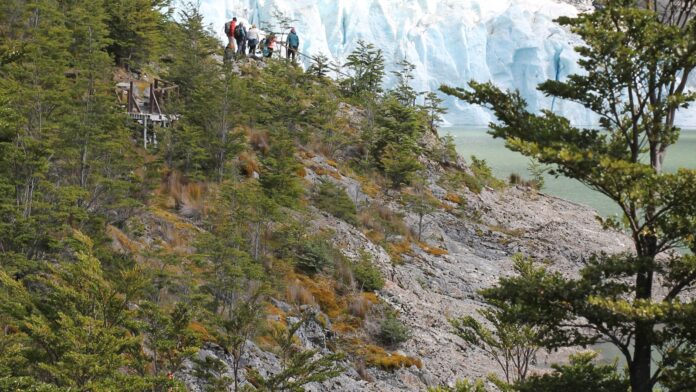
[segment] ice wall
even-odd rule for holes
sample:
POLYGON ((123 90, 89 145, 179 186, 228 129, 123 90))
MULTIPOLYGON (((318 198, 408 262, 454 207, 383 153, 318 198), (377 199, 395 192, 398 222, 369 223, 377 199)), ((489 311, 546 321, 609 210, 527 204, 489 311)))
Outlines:
MULTIPOLYGON (((493 81, 503 88, 520 90, 532 110, 550 109, 568 117, 576 124, 583 125, 595 123, 595 117, 578 105, 545 97, 536 90, 537 84, 548 79, 563 79, 570 74, 579 72, 576 62, 578 58, 572 47, 578 43, 574 37, 552 21, 562 15, 574 15, 580 12, 576 6, 551 0, 202 0, 201 9, 220 36, 224 22, 235 16, 250 23, 261 24, 273 21, 272 11, 279 11, 294 19, 301 41, 300 51, 311 55, 323 53, 340 64, 361 39, 375 44, 384 51, 387 64, 394 64, 404 58, 416 65, 415 87, 421 91, 436 90, 443 83, 463 87, 468 80, 493 81)), ((453 124, 486 125, 491 119, 490 114, 449 97, 446 102, 451 111, 446 120, 453 124)), ((688 126, 696 127, 696 110, 691 110, 680 117, 688 126)))

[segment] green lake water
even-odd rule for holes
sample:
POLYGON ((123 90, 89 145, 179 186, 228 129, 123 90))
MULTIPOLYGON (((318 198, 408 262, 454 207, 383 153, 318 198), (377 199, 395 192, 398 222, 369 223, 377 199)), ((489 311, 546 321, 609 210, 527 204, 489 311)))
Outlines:
MULTIPOLYGON (((451 134, 454 138, 458 152, 469 161, 471 155, 485 159, 497 177, 507 181, 511 173, 518 173, 528 180, 531 176, 528 169, 529 159, 520 154, 506 149, 504 141, 500 139, 495 139, 487 133, 487 128, 460 127, 442 128, 441 134, 451 134)), ((544 192, 571 201, 590 206, 605 216, 619 213, 617 207, 607 198, 597 192, 591 190, 577 181, 562 177, 558 178, 546 175, 544 192)), ((696 168, 696 130, 684 130, 677 144, 669 148, 665 163, 665 170, 673 171, 679 168, 696 168)), ((605 361, 610 362, 620 354, 615 347, 609 344, 602 344, 594 347, 605 361)))
MULTIPOLYGON (((440 129, 442 134, 452 134, 459 153, 469 161, 471 155, 485 159, 497 177, 507 181, 511 173, 518 173, 528 180, 531 176, 528 170, 529 159, 520 154, 506 149, 504 141, 500 139, 495 139, 487 133, 487 129, 459 126, 455 126, 440 129)), ((591 190, 577 181, 561 177, 546 176, 544 192, 568 200, 589 206, 595 209, 602 215, 610 215, 618 212, 616 206, 607 198, 597 192, 591 190)), ((687 168, 696 168, 696 130, 684 130, 677 144, 669 148, 665 163, 665 170, 675 170, 682 167, 687 168)))

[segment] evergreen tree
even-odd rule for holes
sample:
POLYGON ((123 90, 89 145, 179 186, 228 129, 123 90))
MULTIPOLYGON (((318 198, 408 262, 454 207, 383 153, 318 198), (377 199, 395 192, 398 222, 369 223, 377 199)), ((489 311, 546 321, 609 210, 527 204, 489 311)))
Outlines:
POLYGON ((348 56, 344 66, 352 73, 352 77, 348 78, 343 81, 343 86, 347 94, 351 96, 359 96, 367 93, 377 95, 382 92, 382 81, 384 77, 384 59, 382 50, 377 48, 373 45, 360 40, 358 41, 356 49, 348 56))
POLYGON ((493 135, 507 140, 508 147, 553 166, 555 172, 576 179, 613 200, 622 212, 622 219, 606 219, 605 226, 625 228, 636 248, 632 254, 596 257, 587 262, 579 278, 574 279, 525 263, 517 266, 519 277, 501 279, 499 287, 485 291, 485 296, 494 302, 514 305, 520 319, 543 328, 543 344, 549 348, 590 344, 604 340, 614 345, 626 360, 631 388, 634 392, 649 392, 659 383, 668 383, 673 390, 694 389, 694 373, 684 370, 693 364, 696 342, 693 337, 693 299, 688 293, 696 283, 695 232, 696 171, 683 169, 675 173, 663 173, 663 163, 669 146, 678 141, 679 129, 673 125, 676 112, 696 99, 696 95, 686 92, 686 80, 696 65, 696 23, 692 1, 645 2, 610 0, 598 11, 558 20, 584 40, 584 45, 576 48, 582 57, 579 64, 587 73, 572 76, 566 81, 547 81, 539 87, 546 94, 577 102, 599 114, 602 131, 576 128, 566 119, 547 111, 539 115, 529 113, 519 93, 504 93, 491 84, 470 83, 471 91, 443 87, 444 91, 474 103, 490 107, 501 122, 491 126, 493 135), (684 254, 669 253, 680 246, 687 250, 684 254))
POLYGON ((307 72, 312 75, 319 79, 322 79, 328 77, 328 72, 330 68, 329 58, 323 53, 312 57, 312 64, 307 72))
POLYGON ((299 199, 302 195, 303 191, 298 174, 301 168, 295 157, 295 146, 293 141, 287 131, 279 131, 272 139, 269 153, 263 158, 264 168, 260 180, 261 185, 268 198, 285 207, 294 207, 298 205, 299 199))
POLYGON ((438 96, 436 92, 428 92, 425 96, 425 100, 422 109, 426 112, 428 124, 430 129, 435 129, 437 125, 441 123, 442 119, 442 115, 447 114, 447 109, 441 105, 445 101, 438 96))
POLYGON ((414 78, 413 73, 416 66, 404 59, 398 63, 399 70, 391 72, 397 77, 397 84, 394 89, 389 92, 403 105, 407 107, 416 107, 416 100, 419 95, 411 85, 414 78))
POLYGON ((103 6, 107 12, 106 17, 111 43, 108 48, 110 53, 114 56, 117 63, 121 65, 140 66, 144 64, 154 56, 159 53, 166 38, 162 33, 166 24, 167 15, 165 11, 170 9, 171 4, 170 0, 125 0, 109 1, 103 1, 103 6))

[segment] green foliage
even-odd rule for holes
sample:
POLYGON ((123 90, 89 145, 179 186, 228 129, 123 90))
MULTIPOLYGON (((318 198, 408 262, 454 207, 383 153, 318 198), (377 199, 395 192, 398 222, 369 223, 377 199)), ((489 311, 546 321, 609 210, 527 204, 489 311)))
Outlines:
POLYGON ((430 92, 426 93, 425 97, 424 104, 422 108, 427 115, 427 119, 430 129, 434 129, 442 120, 442 115, 447 114, 447 109, 441 104, 445 101, 438 96, 436 92, 430 92))
POLYGON ((380 270, 374 263, 370 254, 366 253, 361 253, 361 257, 359 261, 352 265, 352 270, 354 278, 362 290, 369 291, 376 291, 382 289, 385 283, 380 270))
POLYGON ((417 183, 410 192, 408 191, 403 193, 402 200, 409 212, 415 214, 418 218, 417 240, 422 241, 422 234, 424 227, 424 218, 436 211, 439 205, 439 201, 432 195, 425 185, 421 183, 417 183))
POLYGON ((267 196, 281 206, 290 207, 294 207, 298 205, 299 199, 303 194, 303 189, 298 176, 301 166, 295 157, 295 145, 289 134, 285 131, 282 131, 272 137, 270 152, 263 157, 264 169, 260 181, 262 187, 267 196))
POLYGON ((472 155, 470 168, 472 171, 476 180, 479 184, 480 188, 485 187, 490 187, 494 189, 500 190, 505 186, 504 182, 498 179, 493 175, 492 170, 485 160, 477 158, 476 156, 472 155))
POLYGON ((321 382, 339 375, 344 370, 338 363, 343 360, 343 354, 331 354, 318 356, 318 350, 305 350, 297 346, 295 336, 298 330, 311 319, 311 315, 305 313, 299 321, 291 324, 287 327, 276 331, 273 337, 278 346, 282 364, 281 372, 265 378, 253 369, 249 377, 257 387, 257 390, 267 392, 283 390, 284 391, 301 392, 306 384, 314 382, 321 382))
POLYGON ((629 382, 617 373, 615 365, 597 365, 593 363, 596 357, 596 353, 584 353, 571 356, 569 365, 553 365, 553 372, 548 374, 534 375, 523 381, 518 382, 513 386, 513 390, 521 392, 541 392, 574 391, 612 392, 629 390, 629 382))
POLYGON ((382 92, 381 84, 384 77, 384 59, 382 50, 377 48, 373 45, 360 40, 358 41, 356 49, 347 57, 344 67, 348 68, 352 76, 342 81, 342 87, 347 95, 357 97, 368 94, 378 94, 382 92))
POLYGON ((487 392, 483 381, 479 380, 472 382, 465 380, 457 381, 454 387, 440 386, 428 389, 427 392, 487 392))
POLYGON ((404 342, 410 339, 411 335, 408 327, 404 324, 393 314, 389 313, 385 317, 380 324, 379 338, 382 343, 390 346, 394 346, 404 342))
POLYGON ((389 94, 396 98, 396 100, 404 106, 409 107, 416 107, 416 100, 419 95, 411 85, 414 78, 413 73, 416 66, 404 59, 397 64, 400 70, 391 72, 397 77, 397 83, 393 90, 389 91, 389 94))
POLYGON ((535 160, 530 160, 528 167, 528 169, 532 175, 532 184, 535 189, 540 190, 544 189, 545 183, 544 174, 546 170, 540 163, 535 160))
POLYGON ((104 7, 107 12, 107 23, 109 30, 109 38, 111 42, 108 47, 109 51, 115 58, 119 64, 141 65, 146 63, 153 55, 158 53, 162 44, 166 38, 162 32, 166 19, 165 11, 170 5, 170 0, 121 0, 116 2, 104 2, 104 7))
POLYGON ((329 181, 322 181, 315 189, 312 198, 314 205, 318 208, 327 212, 336 217, 354 225, 357 225, 357 211, 355 205, 352 200, 348 195, 343 187, 337 185, 329 181))
POLYGON ((626 255, 594 258, 583 270, 580 279, 571 279, 528 265, 518 265, 520 276, 501 280, 501 285, 486 294, 489 299, 521 308, 519 317, 547 328, 545 347, 558 347, 605 340, 616 346, 628 364, 631 389, 636 392, 650 391, 660 382, 669 380, 677 385, 689 384, 692 373, 681 371, 689 366, 696 344, 691 333, 692 318, 679 316, 681 308, 693 306, 693 299, 686 294, 696 283, 693 259, 696 209, 691 201, 696 196, 695 171, 682 169, 675 173, 663 173, 663 162, 668 148, 678 140, 679 130, 674 124, 675 113, 696 99, 696 94, 686 91, 686 78, 696 67, 696 28, 692 2, 669 0, 662 2, 605 1, 602 9, 572 18, 562 17, 558 22, 568 27, 585 42, 577 48, 584 74, 571 76, 565 81, 547 81, 538 87, 548 95, 579 103, 599 115, 601 130, 575 128, 568 120, 548 111, 532 115, 518 92, 504 92, 489 83, 470 82, 470 90, 442 87, 446 93, 492 109, 500 123, 490 125, 492 136, 506 139, 508 147, 551 167, 551 174, 560 174, 576 179, 613 200, 624 214, 621 220, 605 220, 606 227, 622 227, 633 240, 635 252, 626 255), (678 247, 690 250, 684 254, 664 258, 659 256, 678 247), (663 290, 655 290, 655 282, 663 282, 663 290), (655 353, 669 353, 667 357, 655 358, 655 353))
POLYGON ((319 79, 322 79, 328 77, 328 73, 330 68, 329 58, 322 53, 312 57, 312 64, 307 71, 307 73, 319 79))
POLYGON ((403 184, 410 184, 414 179, 416 173, 423 167, 412 152, 407 149, 395 144, 389 144, 384 150, 381 160, 385 174, 390 181, 393 188, 398 188, 403 184))
POLYGON ((479 315, 483 318, 490 327, 483 324, 470 315, 450 320, 456 334, 466 342, 479 348, 495 359, 503 372, 508 383, 524 380, 527 376, 530 366, 535 364, 537 352, 540 348, 539 342, 539 331, 531 324, 526 324, 517 320, 514 313, 505 308, 500 309, 494 308, 485 308, 478 311, 479 315))
POLYGON ((337 260, 342 257, 338 251, 331 245, 327 238, 320 236, 306 238, 300 243, 295 253, 296 267, 304 272, 312 274, 320 272, 326 268, 335 265, 337 260))

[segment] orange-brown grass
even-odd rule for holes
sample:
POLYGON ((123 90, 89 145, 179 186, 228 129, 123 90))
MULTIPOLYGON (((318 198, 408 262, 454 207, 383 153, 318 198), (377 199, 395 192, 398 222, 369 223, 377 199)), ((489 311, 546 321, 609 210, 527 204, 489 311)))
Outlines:
POLYGON ((421 243, 420 246, 426 253, 436 256, 440 256, 449 254, 448 250, 435 247, 431 247, 425 243, 421 243))
POLYGON ((259 151, 263 153, 267 153, 270 148, 269 140, 269 136, 266 131, 256 130, 250 130, 248 136, 249 143, 255 151, 259 151))
POLYGON ((131 240, 128 236, 119 229, 109 224, 106 229, 107 235, 111 237, 114 242, 119 244, 122 249, 127 252, 132 254, 136 254, 139 250, 139 246, 136 242, 131 240))
POLYGON ((389 353, 383 348, 372 344, 368 344, 358 339, 353 339, 349 340, 350 347, 346 349, 353 354, 364 358, 367 365, 390 371, 402 368, 407 368, 413 366, 420 368, 422 367, 422 362, 420 359, 396 353, 389 353))
POLYGON ((214 338, 204 326, 197 322, 194 321, 190 322, 187 328, 192 332, 198 336, 201 340, 206 341, 212 341, 215 339, 214 338))
POLYGON ((461 196, 458 195, 453 193, 447 193, 445 197, 445 200, 449 201, 456 204, 462 204, 462 200, 461 196))
POLYGON ((244 151, 239 156, 240 170, 242 174, 249 178, 253 176, 255 172, 259 174, 261 170, 261 166, 256 156, 253 152, 248 152, 244 151))
POLYGON ((298 278, 303 286, 309 290, 317 303, 328 316, 332 318, 336 317, 342 313, 345 308, 345 298, 338 298, 336 294, 336 282, 333 280, 326 277, 319 277, 312 279, 303 275, 298 275, 298 278))
POLYGON ((330 166, 334 168, 338 168, 338 163, 336 161, 332 160, 331 161, 330 159, 325 162, 330 166))
POLYGON ((348 302, 348 310, 351 315, 361 318, 365 318, 371 307, 373 303, 369 300, 359 294, 355 296, 351 296, 348 302))
POLYGON ((178 229, 195 229, 195 226, 183 220, 177 215, 157 207, 151 207, 150 209, 153 214, 159 218, 172 225, 178 229))
POLYGON ((165 208, 174 208, 178 207, 182 214, 188 216, 199 216, 205 213, 205 206, 206 184, 199 182, 190 182, 179 172, 175 170, 166 174, 160 186, 159 195, 164 198, 159 205, 165 208))
POLYGON ((286 298, 290 303, 298 305, 314 305, 316 302, 311 292, 300 284, 296 283, 291 283, 286 286, 285 294, 286 298))
POLYGON ((266 304, 265 308, 266 312, 267 315, 276 316, 278 317, 279 322, 284 323, 286 322, 286 313, 281 309, 269 303, 270 304, 266 304))
POLYGON ((381 232, 376 230, 369 230, 364 233, 373 243, 380 243, 385 239, 385 235, 381 232))
POLYGON ((362 292, 362 297, 367 301, 368 301, 373 304, 377 304, 379 301, 378 297, 377 297, 376 293, 372 292, 364 292, 363 294, 362 292))
POLYGON ((412 245, 408 238, 407 238, 402 241, 397 243, 391 243, 387 246, 387 250, 394 262, 399 262, 403 261, 402 256, 407 255, 412 255, 412 245))

